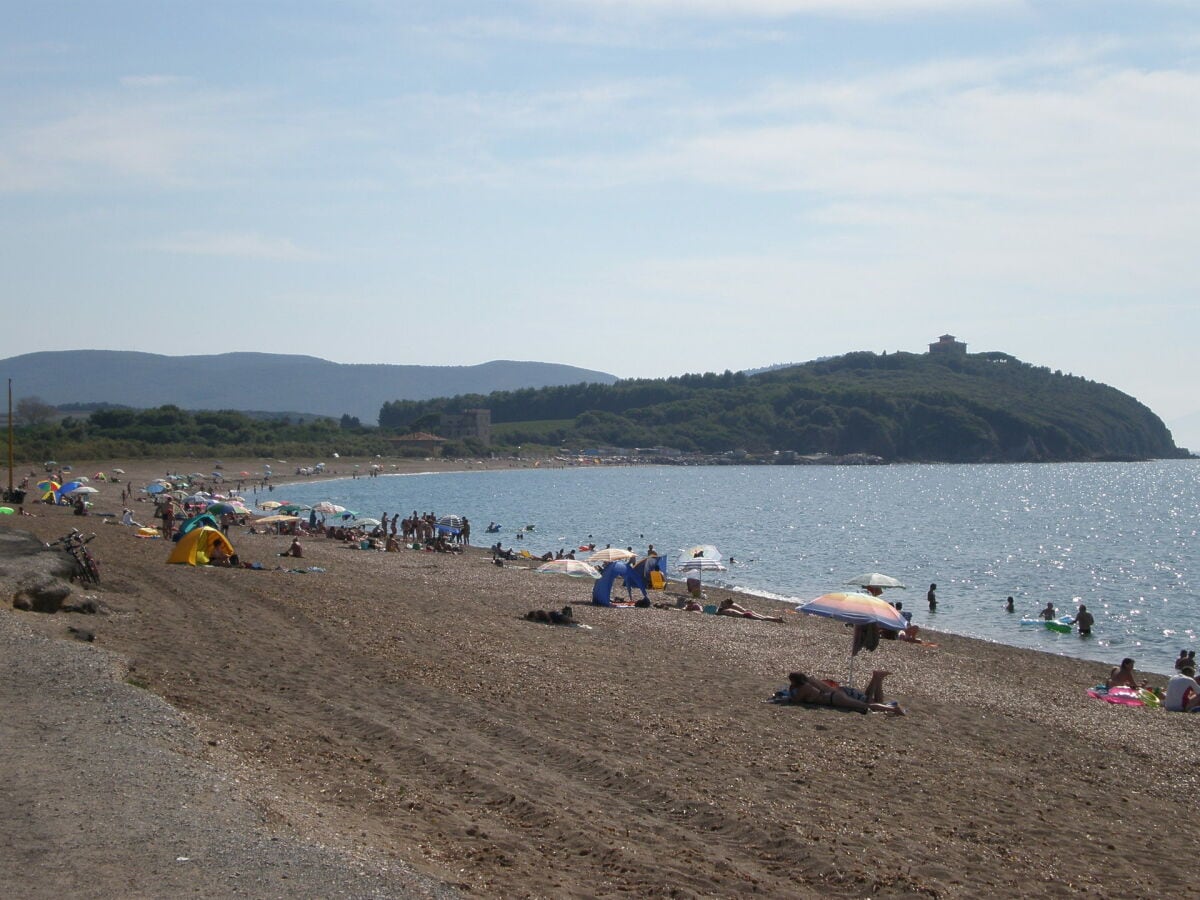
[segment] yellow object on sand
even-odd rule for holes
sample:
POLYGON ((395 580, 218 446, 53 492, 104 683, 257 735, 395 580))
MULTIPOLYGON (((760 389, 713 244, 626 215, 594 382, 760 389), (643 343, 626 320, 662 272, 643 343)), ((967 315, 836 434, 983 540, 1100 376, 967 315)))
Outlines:
POLYGON ((235 550, 227 539, 219 530, 209 527, 195 528, 180 538, 166 562, 193 565, 207 565, 212 555, 214 547, 222 547, 228 556, 234 556, 235 550))

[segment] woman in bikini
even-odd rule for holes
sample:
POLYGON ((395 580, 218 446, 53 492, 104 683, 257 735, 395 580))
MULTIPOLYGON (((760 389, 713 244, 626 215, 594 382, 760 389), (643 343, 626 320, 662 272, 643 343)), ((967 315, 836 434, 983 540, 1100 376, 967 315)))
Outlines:
POLYGON ((831 686, 812 678, 801 672, 789 673, 788 703, 825 705, 854 710, 865 714, 870 711, 884 712, 896 715, 906 714, 901 706, 882 702, 882 683, 888 672, 877 670, 873 674, 865 693, 831 686))

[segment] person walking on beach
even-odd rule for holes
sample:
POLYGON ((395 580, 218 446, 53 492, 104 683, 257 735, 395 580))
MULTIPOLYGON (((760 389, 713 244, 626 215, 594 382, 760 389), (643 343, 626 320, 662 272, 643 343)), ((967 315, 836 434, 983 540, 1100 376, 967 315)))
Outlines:
POLYGON ((1078 627, 1078 632, 1081 637, 1090 636, 1092 627, 1094 624, 1094 618, 1091 613, 1087 610, 1086 606, 1081 604, 1073 623, 1078 627))
POLYGON ((937 602, 936 593, 937 586, 936 583, 931 583, 927 595, 927 599, 930 612, 936 611, 937 602))

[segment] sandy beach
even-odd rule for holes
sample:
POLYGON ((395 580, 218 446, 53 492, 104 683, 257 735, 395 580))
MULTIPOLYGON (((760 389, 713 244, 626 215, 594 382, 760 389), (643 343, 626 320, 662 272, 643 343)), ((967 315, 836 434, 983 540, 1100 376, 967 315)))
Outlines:
MULTIPOLYGON (((230 532, 242 560, 262 562, 262 571, 167 566, 167 544, 36 504, 36 517, 3 516, 0 528, 50 540, 77 526, 93 531, 104 582, 93 594, 106 610, 101 615, 0 611, 8 673, 3 690, 7 771, 0 783, 0 879, 20 896, 400 896, 459 892, 502 897, 1017 896, 1155 897, 1190 894, 1195 840, 1181 816, 1196 795, 1200 717, 1110 705, 1085 696, 1108 666, 929 632, 937 647, 888 642, 856 661, 857 672, 887 669, 887 692, 910 712, 902 718, 764 703, 795 668, 824 677, 844 677, 850 644, 847 628, 753 598, 741 602, 785 617, 782 625, 661 609, 604 609, 590 606, 590 582, 532 573, 532 564, 496 567, 482 549, 459 555, 359 551, 329 540, 306 540, 304 560, 280 560, 285 538, 230 532), (172 836, 202 825, 248 836, 239 856, 211 836, 186 853, 172 836), (586 629, 529 623, 525 612, 569 605, 586 629), (105 781, 75 780, 85 731, 105 781), (154 804, 147 795, 179 788, 166 773, 186 770, 190 795, 154 804), (103 696, 51 689, 71 679, 103 689, 103 696), (148 752, 163 768, 148 787, 145 766, 129 764, 148 752), (114 811, 125 810, 129 841, 111 829, 114 811)), ((166 471, 190 471, 195 462, 116 462, 137 487, 166 471)), ((7 559, 0 567, 6 599, 26 575, 7 559)), ((228 461, 226 471, 261 468, 261 463, 228 461)), ((671 584, 655 600, 672 602, 682 589, 671 584)))

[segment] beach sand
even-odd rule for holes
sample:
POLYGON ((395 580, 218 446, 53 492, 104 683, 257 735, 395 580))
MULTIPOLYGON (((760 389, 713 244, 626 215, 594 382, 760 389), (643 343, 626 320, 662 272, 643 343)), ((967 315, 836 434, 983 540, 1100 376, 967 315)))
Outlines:
MULTIPOLYGON (((430 882, 477 895, 514 897, 633 896, 1044 896, 1155 897, 1190 893, 1195 842, 1187 814, 1196 796, 1199 717, 1111 705, 1085 697, 1107 666, 929 632, 936 648, 886 641, 856 659, 856 684, 873 668, 888 669, 887 692, 909 710, 904 718, 764 703, 794 669, 833 678, 845 677, 851 633, 840 624, 786 612, 782 625, 661 609, 604 609, 589 605, 591 582, 532 573, 532 564, 495 567, 487 554, 369 553, 324 540, 306 540, 303 561, 280 559, 286 538, 230 533, 242 560, 263 562, 265 572, 167 566, 167 544, 37 505, 37 518, 5 517, 0 527, 29 530, 45 541, 86 522, 105 580, 95 594, 109 610, 101 616, 0 611, 7 627, 22 629, 28 672, 53 652, 110 659, 114 693, 164 699, 183 724, 170 733, 178 753, 236 790, 237 816, 210 800, 195 816, 247 817, 280 842, 340 855, 355 880, 331 889, 319 867, 293 867, 294 879, 260 879, 255 896, 369 896, 430 890, 430 882), (526 622, 525 612, 569 605, 588 630, 526 622), (45 642, 41 636, 71 639, 71 627, 92 629, 95 643, 45 642), (321 574, 272 570, 278 565, 321 567, 321 574)), ((27 799, 63 774, 46 761, 72 740, 72 717, 44 714, 41 765, 9 752, 0 877, 24 896, 115 895, 135 883, 146 896, 169 895, 170 841, 102 867, 70 861, 120 793, 143 790, 110 747, 116 788, 57 790, 52 804, 27 799), (52 880, 39 862, 49 854, 56 860, 52 880)), ((53 704, 37 683, 8 684, 4 704, 53 704)), ((135 484, 190 463, 120 463, 135 484)), ((224 897, 230 881, 196 874, 195 894, 224 897)), ((30 717, 10 716, 10 737, 30 747, 30 717)), ((0 576, 9 597, 20 574, 6 563, 0 576)), ((776 614, 783 606, 743 597, 744 604, 776 614)), ((220 852, 195 870, 220 872, 220 852)), ((656 600, 672 602, 682 589, 671 584, 656 600)), ((111 715, 88 728, 123 728, 111 715)), ((139 745, 161 740, 152 722, 139 745)), ((706 588, 710 604, 727 594, 706 588)))

